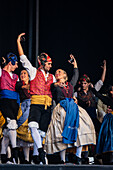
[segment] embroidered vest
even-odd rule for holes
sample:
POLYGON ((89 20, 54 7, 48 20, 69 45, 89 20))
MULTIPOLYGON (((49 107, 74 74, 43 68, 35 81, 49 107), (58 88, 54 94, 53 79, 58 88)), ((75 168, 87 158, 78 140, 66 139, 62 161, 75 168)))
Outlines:
POLYGON ((72 98, 73 96, 73 87, 70 82, 69 84, 68 82, 68 87, 66 91, 66 88, 64 88, 60 87, 61 91, 63 92, 64 96, 68 98, 72 98))
POLYGON ((50 73, 47 79, 47 81, 46 81, 44 76, 41 70, 39 69, 38 68, 36 75, 36 77, 32 80, 30 82, 30 91, 31 95, 49 95, 47 96, 52 97, 52 92, 51 94, 50 86, 53 82, 53 75, 51 74, 50 73))
POLYGON ((10 75, 7 71, 3 70, 2 69, 2 74, 0 78, 0 90, 8 90, 15 91, 15 86, 18 79, 18 76, 15 74, 13 74, 13 78, 12 79, 10 75))
POLYGON ((90 102, 90 107, 96 107, 96 99, 94 95, 90 89, 87 93, 86 95, 82 90, 78 92, 77 91, 78 104, 80 104, 80 106, 84 108, 85 105, 85 109, 87 107, 89 107, 87 103, 89 100, 90 102), (81 105, 82 104, 84 105, 81 105))

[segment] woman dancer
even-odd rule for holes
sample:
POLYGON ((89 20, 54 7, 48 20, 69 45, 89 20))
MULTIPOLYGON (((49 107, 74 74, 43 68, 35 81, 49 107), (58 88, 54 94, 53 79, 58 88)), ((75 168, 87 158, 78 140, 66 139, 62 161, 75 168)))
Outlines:
MULTIPOLYGON (((84 109, 83 109, 79 107, 79 112, 78 114, 78 106, 75 104, 73 98, 72 100, 73 94, 73 89, 78 79, 78 70, 76 61, 73 55, 70 55, 71 59, 73 59, 74 71, 73 76, 70 82, 67 82, 68 79, 67 74, 64 70, 58 69, 55 74, 55 75, 57 82, 51 85, 51 89, 53 97, 53 98, 56 102, 57 106, 54 108, 50 124, 47 132, 46 137, 45 147, 47 154, 52 154, 58 152, 60 152, 61 159, 61 163, 65 163, 65 153, 67 148, 70 147, 77 146, 77 149, 76 154, 73 159, 73 162, 80 164, 81 160, 81 153, 82 149, 81 145, 82 145, 86 144, 86 140, 84 141, 82 140, 85 133, 84 133, 82 137, 80 138, 77 137, 77 130, 81 136, 80 132, 82 132, 82 125, 78 130, 79 123, 79 113, 81 112, 85 111, 84 112, 86 116, 87 114, 84 109), (69 131, 69 135, 66 127, 67 125, 65 124, 68 124, 68 126, 72 130, 69 131), (73 120, 75 121, 73 125, 73 120), (76 146, 75 144, 76 141, 76 146)), ((87 138, 89 143, 93 141, 95 144, 95 133, 93 123, 92 126, 94 136, 93 140, 91 136, 87 138)), ((86 135, 84 139, 86 139, 87 135, 86 135)), ((83 120, 81 119, 80 123, 83 120)), ((89 122, 88 120, 88 124, 90 124, 89 122)), ((88 130, 84 131, 87 132, 87 131, 88 130)))
POLYGON ((105 104, 107 105, 107 114, 104 116, 102 124, 100 130, 99 134, 98 139, 96 150, 97 156, 99 155, 100 156, 101 154, 102 158, 103 164, 113 164, 113 146, 112 142, 113 134, 113 122, 112 124, 113 120, 113 86, 111 86, 107 89, 109 89, 108 94, 109 95, 105 96, 102 95, 93 88, 92 89, 93 93, 105 104))
MULTIPOLYGON (((18 76, 17 75, 13 73, 18 66, 18 60, 16 55, 12 53, 9 53, 6 58, 3 64, 4 64, 3 68, 2 70, 0 66, 0 88, 1 94, 0 109, 5 119, 5 124, 3 132, 4 137, 5 136, 7 136, 7 139, 8 137, 11 143, 12 148, 13 158, 14 163, 18 163, 18 153, 16 141, 17 133, 16 135, 17 123, 17 117, 19 105, 19 96, 17 92, 15 92, 15 87, 18 80, 18 76)), ((5 149, 3 140, 2 139, 2 143, 1 160, 4 164, 7 160, 6 150, 5 149)))
MULTIPOLYGON (((17 119, 18 127, 17 132, 18 146, 23 148, 24 155, 25 159, 23 163, 28 164, 29 162, 29 151, 31 144, 32 146, 33 140, 34 139, 32 139, 30 131, 28 131, 28 120, 30 105, 31 102, 30 99, 31 98, 29 88, 29 76, 27 70, 23 69, 20 74, 20 80, 21 81, 17 82, 16 87, 16 91, 18 91, 20 95, 20 104, 21 102, 19 109, 17 119)), ((21 164, 21 161, 20 162, 21 164)))

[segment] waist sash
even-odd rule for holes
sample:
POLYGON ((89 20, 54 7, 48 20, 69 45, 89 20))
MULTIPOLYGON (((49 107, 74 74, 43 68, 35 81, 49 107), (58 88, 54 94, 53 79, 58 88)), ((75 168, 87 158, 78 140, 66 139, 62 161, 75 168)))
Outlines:
POLYGON ((36 104, 45 105, 45 111, 47 108, 47 106, 51 106, 52 105, 52 101, 51 97, 50 97, 47 95, 32 95, 31 100, 31 104, 36 104))
POLYGON ((17 100, 17 103, 20 104, 20 100, 19 93, 15 92, 16 91, 7 90, 3 90, 0 92, 1 96, 1 100, 3 98, 13 99, 17 100))

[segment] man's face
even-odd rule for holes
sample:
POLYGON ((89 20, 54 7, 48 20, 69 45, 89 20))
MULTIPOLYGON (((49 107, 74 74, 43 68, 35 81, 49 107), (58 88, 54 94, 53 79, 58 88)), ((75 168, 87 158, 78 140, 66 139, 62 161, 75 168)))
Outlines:
POLYGON ((52 66, 52 62, 45 62, 44 69, 46 72, 49 72, 52 66))
POLYGON ((11 71, 15 71, 16 68, 18 68, 18 62, 15 62, 15 65, 10 64, 11 68, 11 71))
POLYGON ((87 81, 82 81, 81 85, 83 90, 88 90, 89 86, 90 83, 86 82, 87 81))

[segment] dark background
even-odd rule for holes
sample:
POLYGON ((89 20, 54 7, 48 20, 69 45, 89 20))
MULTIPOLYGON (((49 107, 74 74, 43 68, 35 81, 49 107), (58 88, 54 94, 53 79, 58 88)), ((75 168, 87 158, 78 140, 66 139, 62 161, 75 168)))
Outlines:
MULTIPOLYGON (((85 73, 90 77, 92 82, 95 83, 98 81, 101 76, 102 70, 100 67, 102 62, 105 58, 107 61, 107 72, 106 77, 105 84, 113 84, 113 25, 113 0, 105 1, 101 1, 67 0, 40 0, 39 3, 39 52, 45 52, 49 54, 53 61, 53 67, 51 71, 54 75, 56 68, 61 68, 67 71, 70 80, 72 73, 72 67, 67 61, 69 58, 69 53, 75 54, 79 69, 80 76, 85 73)), ((7 53, 12 52, 18 55, 17 47, 16 42, 17 36, 22 32, 26 32, 26 42, 22 43, 25 53, 35 67, 35 59, 37 55, 35 46, 36 40, 36 0, 1 0, 0 3, 0 57, 5 56, 7 53)), ((19 69, 21 68, 19 63, 19 69)))

